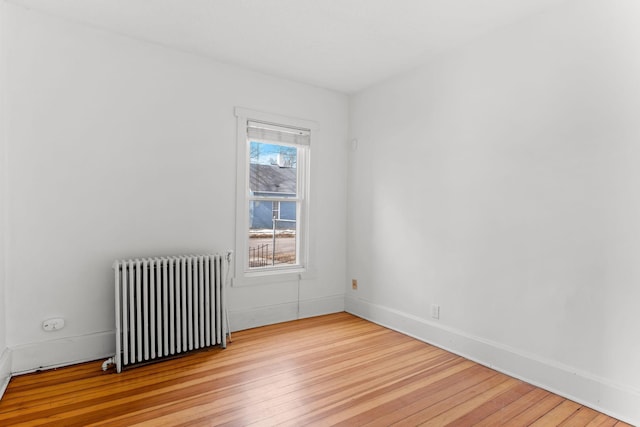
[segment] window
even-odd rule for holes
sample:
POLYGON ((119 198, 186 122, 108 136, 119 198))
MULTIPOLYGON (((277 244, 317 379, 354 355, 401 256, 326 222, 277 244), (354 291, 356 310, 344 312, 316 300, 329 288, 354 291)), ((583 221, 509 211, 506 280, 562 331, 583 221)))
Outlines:
POLYGON ((238 211, 243 217, 238 218, 236 262, 242 264, 235 267, 244 276, 258 276, 262 274, 287 273, 299 272, 306 269, 308 262, 308 192, 309 180, 308 171, 311 137, 311 122, 290 119, 242 109, 236 109, 238 120, 238 211))

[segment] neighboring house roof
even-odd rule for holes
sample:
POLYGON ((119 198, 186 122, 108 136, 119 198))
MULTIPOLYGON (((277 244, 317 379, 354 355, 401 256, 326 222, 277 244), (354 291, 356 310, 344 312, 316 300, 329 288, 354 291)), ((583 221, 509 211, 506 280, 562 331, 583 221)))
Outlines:
POLYGON ((296 181, 297 169, 288 167, 280 167, 276 165, 254 164, 250 164, 250 188, 253 193, 263 193, 296 194, 296 181))

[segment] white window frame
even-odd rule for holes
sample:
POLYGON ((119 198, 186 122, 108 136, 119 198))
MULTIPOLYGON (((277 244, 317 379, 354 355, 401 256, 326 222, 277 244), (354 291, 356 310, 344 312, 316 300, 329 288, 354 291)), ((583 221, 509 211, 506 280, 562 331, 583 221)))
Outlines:
POLYGON ((316 122, 302 119, 298 119, 276 114, 272 114, 244 108, 236 107, 235 113, 237 120, 237 183, 236 206, 236 229, 235 274, 232 280, 232 286, 247 286, 295 280, 299 280, 311 270, 310 245, 310 179, 310 153, 317 127, 316 122), (298 190, 301 194, 300 201, 300 210, 297 214, 297 219, 300 223, 297 235, 298 264, 290 265, 250 269, 248 259, 249 237, 249 203, 251 199, 249 192, 249 144, 247 132, 247 124, 250 120, 285 127, 304 129, 310 130, 310 137, 309 146, 304 150, 305 154, 300 160, 298 178, 298 190))

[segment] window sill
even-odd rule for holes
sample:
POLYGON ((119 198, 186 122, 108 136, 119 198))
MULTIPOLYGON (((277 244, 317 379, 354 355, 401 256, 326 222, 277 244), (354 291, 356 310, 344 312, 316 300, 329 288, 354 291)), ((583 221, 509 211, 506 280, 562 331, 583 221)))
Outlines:
POLYGON ((241 277, 235 277, 231 279, 231 287, 237 287, 254 286, 288 282, 295 282, 301 280, 315 279, 316 275, 313 271, 300 267, 301 268, 293 268, 285 270, 275 270, 255 271, 245 272, 241 274, 241 277))

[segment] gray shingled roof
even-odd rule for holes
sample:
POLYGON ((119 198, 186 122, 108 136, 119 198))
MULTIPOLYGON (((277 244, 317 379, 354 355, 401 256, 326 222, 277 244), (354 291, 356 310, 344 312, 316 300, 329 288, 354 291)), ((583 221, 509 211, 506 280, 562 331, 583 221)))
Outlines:
POLYGON ((297 168, 280 167, 276 165, 250 164, 250 188, 253 193, 266 192, 273 192, 291 194, 296 194, 296 182, 297 168))

